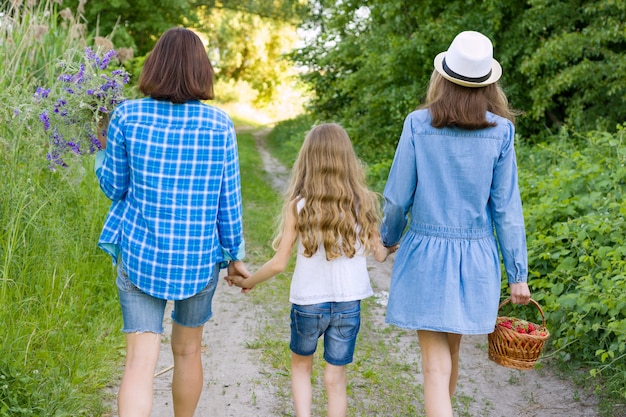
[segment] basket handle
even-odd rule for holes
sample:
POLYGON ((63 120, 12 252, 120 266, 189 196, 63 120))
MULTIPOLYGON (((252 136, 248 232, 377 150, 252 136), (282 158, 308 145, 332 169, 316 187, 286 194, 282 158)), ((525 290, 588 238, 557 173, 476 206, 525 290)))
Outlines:
MULTIPOLYGON (((530 301, 533 305, 534 304, 539 311, 542 317, 542 326, 544 327, 546 326, 546 322, 544 312, 538 302, 531 298, 530 301)), ((501 302, 499 305, 498 310, 499 310, 505 305, 511 301, 510 297, 501 302)))

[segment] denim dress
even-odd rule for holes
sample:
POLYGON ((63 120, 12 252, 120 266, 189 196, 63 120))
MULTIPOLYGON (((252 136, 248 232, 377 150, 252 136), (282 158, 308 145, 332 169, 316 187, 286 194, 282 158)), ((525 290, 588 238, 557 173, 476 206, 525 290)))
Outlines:
POLYGON ((497 126, 473 131, 452 127, 432 128, 429 110, 419 110, 407 115, 384 193, 384 216, 381 227, 381 238, 387 247, 401 242, 393 267, 386 322, 403 328, 465 334, 486 334, 493 331, 498 309, 501 287, 501 259, 509 283, 526 282, 528 270, 525 228, 518 183, 513 123, 489 112, 486 118, 497 126))

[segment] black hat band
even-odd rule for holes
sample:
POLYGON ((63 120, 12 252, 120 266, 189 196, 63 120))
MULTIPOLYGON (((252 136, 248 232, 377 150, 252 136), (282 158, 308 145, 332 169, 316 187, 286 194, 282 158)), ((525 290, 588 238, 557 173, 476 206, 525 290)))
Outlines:
POLYGON ((445 72, 450 76, 456 79, 462 80, 462 81, 478 83, 483 82, 489 79, 492 73, 491 69, 485 76, 476 78, 468 77, 459 74, 453 71, 447 66, 446 61, 444 56, 442 63, 442 67, 445 72))

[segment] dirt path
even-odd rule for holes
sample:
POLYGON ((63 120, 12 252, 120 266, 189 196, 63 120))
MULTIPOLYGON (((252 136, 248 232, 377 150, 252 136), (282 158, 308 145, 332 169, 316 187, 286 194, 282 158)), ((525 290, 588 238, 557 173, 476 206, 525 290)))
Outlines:
MULTIPOLYGON (((203 360, 205 376, 205 385, 195 417, 274 417, 285 414, 277 411, 275 395, 279 387, 272 386, 268 373, 271 369, 260 362, 253 349, 248 349, 246 344, 255 340, 258 329, 250 329, 246 323, 263 322, 268 313, 221 280, 214 299, 214 316, 205 327, 203 360)), ((465 337, 462 344, 458 398, 462 398, 464 411, 458 416, 487 417, 597 417, 597 405, 594 397, 585 395, 570 382, 560 379, 547 366, 540 370, 518 371, 499 366, 487 359, 487 335, 465 337)), ((155 378, 155 399, 152 416, 157 417, 173 416, 170 392, 171 371, 167 371, 172 363, 169 341, 170 322, 168 309, 162 348, 157 370, 165 372, 155 378)), ((385 338, 391 360, 403 361, 414 369, 416 391, 422 382, 417 338, 414 333, 392 330, 380 334, 385 338)), ((380 328, 390 327, 383 322, 393 258, 382 264, 370 260, 370 274, 376 293, 372 316, 380 328)), ((284 186, 287 172, 263 147, 263 136, 266 130, 255 134, 266 169, 276 188, 281 190, 284 186)), ((369 401, 385 401, 385 398, 373 398, 369 401)), ((415 396, 406 401, 418 401, 415 396)))

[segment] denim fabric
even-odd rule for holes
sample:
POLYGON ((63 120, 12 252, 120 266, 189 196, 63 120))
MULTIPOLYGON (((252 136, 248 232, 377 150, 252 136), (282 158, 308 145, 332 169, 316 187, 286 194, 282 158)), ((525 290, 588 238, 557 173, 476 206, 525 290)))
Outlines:
POLYGON ((431 126, 429 110, 418 110, 407 116, 384 193, 384 216, 381 228, 381 236, 385 245, 394 245, 402 239, 394 264, 386 322, 410 329, 422 329, 469 334, 491 333, 496 318, 501 280, 499 246, 509 283, 526 281, 528 272, 525 228, 519 191, 514 143, 514 127, 509 121, 488 112, 487 119, 498 124, 494 127, 472 131, 452 127, 439 129, 431 126))
POLYGON ((310 305, 300 305, 292 304, 291 315, 291 336, 290 349, 298 355, 309 356, 315 353, 319 337, 324 335, 324 360, 333 365, 342 366, 352 362, 357 337, 360 327, 360 301, 352 301, 348 302, 329 302, 310 305))
MULTIPOLYGON (((117 267, 118 273, 116 280, 124 324, 122 331, 126 333, 141 332, 163 333, 163 318, 167 300, 154 297, 142 291, 132 283, 128 276, 123 262, 119 262, 117 267)), ((208 285, 197 294, 187 299, 175 301, 172 316, 174 322, 185 327, 197 327, 206 323, 212 316, 212 299, 218 284, 219 268, 216 264, 208 285)))

